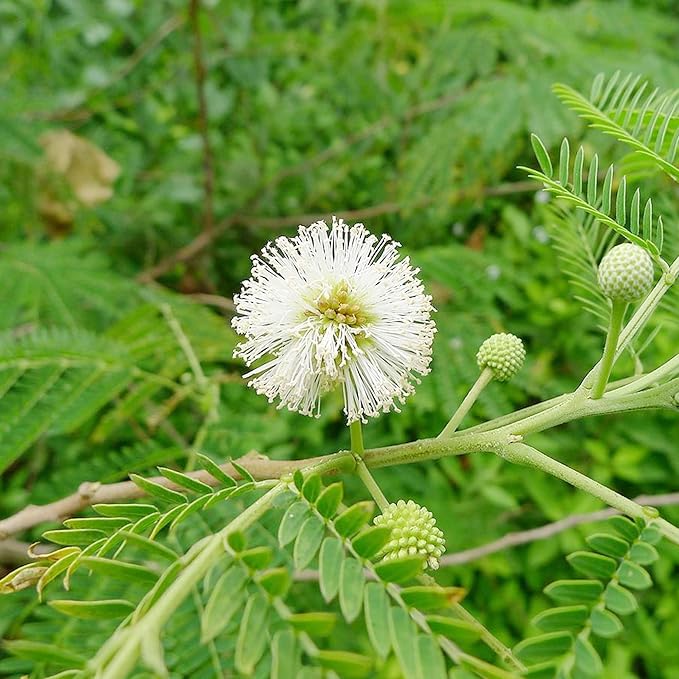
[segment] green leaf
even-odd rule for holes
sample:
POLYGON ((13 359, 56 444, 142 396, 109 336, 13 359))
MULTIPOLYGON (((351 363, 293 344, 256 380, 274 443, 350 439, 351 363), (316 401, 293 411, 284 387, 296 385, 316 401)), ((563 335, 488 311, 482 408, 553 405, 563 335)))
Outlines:
POLYGON ((291 583, 290 575, 286 567, 281 567, 262 572, 258 579, 259 584, 265 589, 270 596, 284 598, 290 587, 291 583))
POLYGON ((159 512, 155 506, 147 504, 137 504, 131 503, 129 504, 97 504, 92 507, 96 512, 103 516, 135 519, 159 512))
POLYGON ((81 668, 85 666, 87 658, 67 650, 60 646, 26 640, 8 640, 3 642, 3 647, 13 655, 23 658, 27 658, 36 662, 46 662, 57 666, 76 667, 81 668))
POLYGON ((391 641, 403 675, 409 679, 418 676, 417 651, 418 645, 417 630, 409 615, 405 610, 395 607, 391 607, 390 614, 390 629, 391 641))
POLYGON ((538 136, 534 134, 531 134, 531 144, 541 169, 547 176, 552 177, 553 173, 553 170, 550 158, 544 145, 538 136))
POLYGON ((611 557, 618 558, 624 557, 629 549, 629 543, 621 538, 608 534, 600 533, 589 535, 586 539, 589 546, 596 551, 611 557))
POLYGON ((540 613, 532 620, 532 624, 542 631, 547 632, 581 629, 589 616, 589 609, 583 605, 576 605, 574 606, 567 606, 550 609, 540 613))
POLYGON ((124 538, 126 542, 136 546, 148 553, 152 554, 156 557, 162 558, 170 561, 174 561, 178 559, 179 555, 171 549, 163 544, 131 531, 119 531, 119 535, 124 538))
POLYGON ((341 568, 340 577, 339 602, 341 610, 347 622, 353 622, 359 615, 362 607, 365 578, 362 565, 356 558, 350 557, 343 561, 341 568))
POLYGON ((241 478, 244 482, 255 483, 255 479, 249 471, 243 466, 237 462, 232 459, 229 459, 229 462, 233 468, 237 471, 241 478))
POLYGON ((555 601, 566 604, 590 603, 596 601, 603 591, 603 585, 598 580, 560 580, 552 583, 544 589, 545 594, 555 601))
POLYGON ((290 543, 298 534, 302 524, 310 514, 309 506, 302 500, 298 500, 291 505, 286 511, 279 526, 278 533, 278 540, 281 547, 283 547, 290 543))
POLYGON ((516 673, 511 673, 490 664, 478 658, 464 654, 460 659, 459 663, 462 668, 470 670, 477 676, 483 679, 516 679, 516 673))
POLYGON ((212 493, 212 488, 207 484, 178 471, 160 466, 158 469, 162 476, 163 476, 177 485, 199 494, 212 493))
POLYGON ((340 514, 335 521, 335 528, 340 535, 344 537, 350 537, 360 530, 372 518, 374 511, 374 503, 371 501, 362 501, 353 505, 340 514))
POLYGON ((571 566, 577 571, 588 577, 606 579, 610 579, 616 571, 618 565, 616 561, 609 557, 585 551, 579 551, 568 555, 567 559, 571 566))
POLYGON ((397 559, 392 559, 381 562, 373 567, 378 577, 385 582, 392 582, 398 584, 402 584, 410 581, 422 573, 424 562, 422 557, 416 555, 397 559))
POLYGON ((348 679, 360 679, 371 674, 373 666, 373 662, 371 658, 360 654, 343 651, 327 650, 321 650, 314 658, 318 664, 327 669, 335 671, 340 677, 348 679))
POLYGON ((324 518, 329 519, 335 514, 343 498, 343 484, 340 482, 336 482, 325 488, 319 497, 316 503, 316 507, 318 511, 324 518))
POLYGON ((569 162, 570 152, 568 139, 564 138, 561 145, 559 163, 559 182, 565 186, 568 184, 569 172, 569 162))
POLYGON ((306 498, 309 503, 314 504, 320 494, 323 487, 320 475, 316 473, 311 473, 305 480, 302 489, 302 495, 306 498))
POLYGON ((646 570, 641 566, 630 561, 625 560, 620 566, 618 570, 618 579, 621 584, 636 590, 640 590, 648 588, 652 586, 652 579, 646 570))
POLYGON ((426 619, 432 631, 460 644, 469 644, 478 640, 481 636, 482 631, 479 625, 472 622, 456 618, 438 615, 429 615, 426 619))
POLYGON ((43 537, 48 540, 56 544, 69 546, 74 545, 88 545, 100 539, 106 535, 100 530, 82 529, 58 529, 43 532, 43 537))
POLYGON ((130 474, 129 477, 138 487, 148 494, 170 503, 175 504, 187 502, 187 499, 183 494, 165 487, 157 482, 146 479, 136 474, 130 474))
POLYGON ((609 519, 609 523, 616 533, 629 542, 631 542, 637 539, 639 535, 639 530, 635 523, 626 517, 620 516, 615 516, 609 519))
POLYGON ((261 570, 267 567, 271 562, 273 558, 273 553, 270 547, 264 546, 260 546, 243 551, 238 554, 238 558, 248 567, 253 570, 261 570))
POLYGON ((244 602, 246 594, 243 590, 247 581, 247 575, 241 567, 233 565, 219 578, 211 592, 201 618, 201 642, 205 643, 216 637, 228 624, 236 612, 240 610, 244 602))
POLYGON ((383 585, 377 582, 368 582, 365 588, 364 597, 364 610, 367 632, 372 645, 380 658, 385 659, 388 655, 391 648, 391 642, 389 622, 390 613, 389 598, 383 585))
POLYGON ((335 626, 337 617, 335 613, 329 612, 309 612, 307 613, 296 613, 289 616, 287 620, 296 630, 305 632, 315 637, 325 637, 330 635, 335 626))
POLYGON ((135 608, 134 604, 126 600, 120 599, 114 599, 110 600, 87 601, 71 600, 53 600, 48 602, 49 605, 60 612, 75 618, 88 619, 99 619, 122 618, 130 614, 135 608))
POLYGON ((637 542, 630 548, 629 559, 637 564, 646 565, 651 564, 658 560, 659 555, 656 549, 650 544, 646 542, 637 542))
POLYGON ((612 638, 618 635, 623 629, 623 625, 617 616, 609 611, 599 608, 595 608, 592 612, 590 617, 591 627, 594 634, 601 637, 608 638, 612 638))
POLYGON ((157 573, 143 566, 126 562, 99 557, 86 557, 82 559, 82 564, 94 572, 103 575, 119 580, 130 582, 135 582, 147 584, 154 584, 159 577, 157 573))
POLYGON ((573 636, 567 632, 552 632, 529 638, 519 643, 514 650, 515 656, 528 665, 552 659, 565 654, 570 650, 573 643, 573 636))
POLYGON ((231 550, 237 554, 245 550, 247 543, 244 533, 240 531, 233 531, 226 536, 226 541, 231 550))
POLYGON ((590 677, 601 677, 603 670, 601 659, 589 640, 579 637, 575 640, 575 668, 590 677))
POLYGON ((462 588, 456 587, 426 586, 415 586, 400 590, 401 597, 406 605, 416 608, 422 611, 434 610, 448 607, 453 603, 458 603, 463 597, 466 591, 462 588))
POLYGON ((248 675, 252 674, 266 647, 268 640, 266 629, 269 609, 262 595, 256 594, 248 599, 240 626, 235 651, 235 667, 238 672, 248 675))
POLYGON ((312 514, 303 523, 295 541, 293 552, 293 558, 296 569, 300 570, 306 567, 312 560, 315 556, 319 548, 325 532, 325 527, 321 521, 316 516, 312 514))
POLYGON ((304 482, 304 477, 301 471, 298 469, 293 472, 293 481, 297 489, 301 492, 304 482))
POLYGON ((340 540, 334 537, 326 537, 322 544, 319 556, 319 569, 320 591, 327 604, 336 596, 339 589, 340 577, 340 570, 343 562, 344 552, 342 544, 340 540))
POLYGON ((640 539, 645 542, 654 545, 658 543, 662 540, 662 534, 659 528, 655 525, 649 523, 643 530, 640 536, 640 539))
POLYGON ((272 653, 271 679, 288 679, 298 676, 300 661, 300 657, 299 648, 294 633, 290 630, 284 629, 276 632, 273 638, 271 647, 272 653))
POLYGON ((638 607, 638 603, 634 595, 626 589, 617 583, 611 582, 606 588, 604 596, 604 601, 607 608, 620 615, 629 615, 636 611, 638 607))
POLYGON ((121 528, 131 524, 128 519, 117 517, 88 517, 82 518, 78 517, 64 520, 64 525, 70 529, 91 529, 101 531, 106 534, 110 534, 121 528))
POLYGON ((446 666, 444 658, 440 648, 435 639, 429 636, 424 635, 420 635, 418 639, 418 649, 419 663, 421 671, 421 676, 427 679, 447 679, 446 666))
POLYGON ((223 470, 211 459, 204 454, 198 453, 196 457, 202 468, 206 470, 209 474, 223 485, 227 487, 232 487, 236 485, 236 481, 223 470))
POLYGON ((357 554, 364 558, 369 559, 379 552, 389 540, 392 532, 390 528, 379 526, 373 526, 361 532, 352 540, 352 545, 357 554))
POLYGON ((555 679, 557 669, 559 665, 558 661, 541 663, 530 667, 520 675, 521 677, 527 679, 555 679))

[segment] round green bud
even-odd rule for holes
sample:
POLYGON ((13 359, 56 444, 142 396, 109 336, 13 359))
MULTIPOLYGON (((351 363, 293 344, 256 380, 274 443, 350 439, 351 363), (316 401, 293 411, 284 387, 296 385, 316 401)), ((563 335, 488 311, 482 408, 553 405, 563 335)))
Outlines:
POLYGON ((653 285, 654 273, 652 260, 648 252, 639 246, 631 243, 624 243, 614 247, 602 258, 598 270, 598 276, 599 284, 605 296, 614 301, 633 302, 647 295, 653 285))
POLYGON ((522 367, 526 354, 522 339, 510 333, 499 333, 493 335, 484 341, 477 352, 477 364, 481 370, 488 368, 493 372, 494 379, 503 382, 512 378, 522 367))
POLYGON ((391 529, 391 537, 379 554, 384 560, 396 559, 408 556, 420 555, 426 559, 426 564, 433 569, 439 569, 439 559, 445 550, 445 541, 442 531, 435 525, 436 521, 431 512, 411 500, 399 500, 396 504, 392 503, 382 514, 375 517, 374 522, 376 526, 384 526, 391 529))

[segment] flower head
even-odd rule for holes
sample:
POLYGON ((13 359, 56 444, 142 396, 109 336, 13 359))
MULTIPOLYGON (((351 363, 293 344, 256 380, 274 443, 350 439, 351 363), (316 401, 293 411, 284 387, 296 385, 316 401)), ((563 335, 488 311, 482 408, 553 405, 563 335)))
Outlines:
POLYGON ((486 339, 481 345, 477 353, 477 363, 480 369, 488 368, 492 371, 494 379, 503 382, 512 378, 521 368, 525 359, 526 353, 521 339, 510 333, 497 333, 486 339))
POLYGON ((375 237, 361 224, 350 226, 333 216, 332 228, 321 221, 306 227, 301 225, 295 238, 281 237, 265 246, 260 255, 253 256, 252 274, 234 299, 237 313, 232 326, 247 339, 236 347, 234 355, 243 358, 248 366, 261 359, 265 361, 246 374, 250 385, 280 406, 307 415, 319 415, 321 396, 340 385, 343 390, 347 420, 351 422, 387 412, 413 392, 417 374, 428 374, 435 326, 431 316, 433 306, 408 259, 399 259, 398 244, 388 236, 375 237))
POLYGON ((628 303, 636 301, 648 294, 652 287, 654 278, 653 261, 647 251, 635 244, 625 243, 614 246, 601 260, 598 270, 598 279, 603 292, 608 298, 628 303))
POLYGON ((374 519, 374 525, 379 526, 384 526, 391 529, 391 538, 383 548, 380 554, 384 560, 396 559, 411 556, 419 555, 425 558, 428 566, 435 570, 439 568, 439 560, 445 548, 445 541, 442 531, 435 525, 436 521, 431 512, 411 500, 400 500, 396 503, 390 504, 386 510, 374 519))

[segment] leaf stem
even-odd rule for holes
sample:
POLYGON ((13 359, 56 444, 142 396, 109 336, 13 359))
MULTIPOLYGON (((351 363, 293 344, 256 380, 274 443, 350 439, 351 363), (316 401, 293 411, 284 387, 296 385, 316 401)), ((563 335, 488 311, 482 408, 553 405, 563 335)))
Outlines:
POLYGON ((493 371, 486 366, 481 372, 479 376, 445 427, 439 435, 439 438, 444 438, 449 436, 456 431, 460 423, 471 408, 484 388, 493 380, 493 371))
POLYGON ((628 304, 620 300, 613 300, 612 302, 609 326, 602 358, 600 362, 596 380, 591 395, 591 399, 598 399, 603 396, 616 356, 616 350, 622 327, 625 312, 627 308, 628 304))
POLYGON ((657 509, 650 507, 644 507, 581 473, 544 454, 538 450, 524 443, 515 442, 497 451, 498 455, 511 462, 536 468, 546 472, 567 483, 588 493, 630 517, 642 519, 647 522, 653 520, 665 537, 679 545, 679 529, 663 519, 659 519, 657 509))
POLYGON ((362 431, 362 425, 360 421, 355 421, 350 424, 351 450, 356 461, 356 470, 357 474, 368 490, 382 513, 389 507, 389 502, 381 490, 365 463, 363 457, 365 453, 362 431))

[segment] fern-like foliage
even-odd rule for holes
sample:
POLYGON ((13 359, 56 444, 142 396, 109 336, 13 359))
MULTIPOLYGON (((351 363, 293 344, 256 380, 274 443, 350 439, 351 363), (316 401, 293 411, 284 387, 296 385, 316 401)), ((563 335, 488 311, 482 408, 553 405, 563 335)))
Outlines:
POLYGON ((662 91, 657 87, 652 89, 648 82, 637 75, 629 74, 623 77, 619 71, 607 80, 603 73, 594 78, 589 98, 565 84, 556 84, 553 88, 556 95, 568 106, 597 129, 632 147, 635 153, 651 161, 675 181, 679 181, 679 168, 675 161, 679 147, 679 117, 676 113, 679 107, 679 90, 662 91))
POLYGON ((105 257, 84 241, 75 238, 45 243, 11 243, 0 247, 0 278, 3 282, 3 303, 0 309, 0 329, 36 323, 76 329, 86 322, 92 327, 93 322, 98 324, 118 318, 139 302, 139 288, 130 280, 111 271, 105 257))
POLYGON ((88 332, 55 330, 37 332, 17 340, 7 335, 0 339, 0 395, 3 405, 3 414, 0 424, 0 471, 4 470, 39 437, 47 432, 56 434, 70 432, 79 426, 136 379, 134 365, 124 345, 88 332))
MULTIPOLYGON (((380 562, 380 551, 391 537, 390 529, 369 525, 375 509, 371 500, 344 507, 342 482, 324 486, 320 475, 296 473, 277 503, 277 521, 259 523, 246 532, 238 530, 227 533, 222 556, 206 574, 199 592, 177 610, 187 625, 200 629, 200 641, 208 650, 195 653, 192 661, 203 665, 210 656, 218 658, 221 672, 252 676, 291 677, 315 668, 344 677, 367 677, 393 656, 404 676, 446 677, 449 663, 490 679, 508 679, 519 676, 481 659, 470 649, 486 632, 458 603, 464 592, 458 588, 442 587, 421 574, 424 564, 421 555, 380 562), (308 593, 302 613, 294 610, 302 591, 295 574, 317 563, 318 588, 325 605, 309 604, 308 593), (357 644, 358 636, 348 632, 360 623, 371 645, 357 644)), ((0 579, 0 590, 13 592, 34 585, 41 597, 48 596, 48 585, 59 579, 74 594, 79 593, 85 572, 94 573, 104 589, 92 599, 48 597, 51 608, 75 620, 90 619, 103 626, 109 636, 117 623, 119 636, 139 622, 214 536, 194 534, 197 525, 210 530, 209 508, 239 517, 238 497, 248 498, 280 482, 256 482, 242 465, 231 463, 242 479, 239 484, 207 457, 200 456, 205 481, 165 467, 159 471, 175 485, 171 489, 151 479, 132 478, 150 496, 147 502, 95 506, 96 516, 66 520, 65 528, 47 531, 43 537, 58 545, 58 549, 0 579), (181 538, 184 528, 190 532, 186 540, 181 538), (126 583, 124 592, 116 583, 126 583)), ((88 660, 79 644, 77 653, 60 644, 28 638, 8 642, 8 651, 22 658, 44 663, 48 671, 66 670, 56 676, 89 677, 88 660)), ((176 668, 176 653, 152 634, 141 642, 141 664, 131 676, 144 676, 143 665, 160 677, 172 671, 188 672, 186 667, 176 668)))
POLYGON ((573 289, 574 297, 582 303, 583 307, 593 315, 600 325, 605 326, 609 315, 609 305, 598 284, 598 263, 615 238, 615 233, 609 230, 603 231, 592 215, 578 211, 572 211, 560 204, 552 204, 546 207, 547 215, 545 225, 550 237, 550 242, 556 251, 562 271, 569 279, 573 289))
POLYGON ((614 191, 614 166, 610 165, 601 184, 599 180, 599 159, 597 154, 592 156, 587 174, 585 174, 585 160, 583 147, 579 148, 571 164, 570 144, 566 138, 562 141, 557 169, 555 170, 545 146, 537 135, 532 135, 531 140, 541 171, 521 166, 533 178, 541 182, 546 190, 592 216, 600 223, 608 227, 627 240, 647 250, 664 271, 669 268, 660 255, 663 244, 663 221, 661 215, 654 219, 652 202, 649 198, 645 201, 642 212, 642 201, 639 189, 634 192, 630 201, 627 195, 627 179, 623 176, 618 181, 617 189, 614 191))
POLYGON ((532 622, 541 632, 521 642, 514 652, 529 668, 525 676, 543 679, 571 679, 577 677, 599 677, 603 671, 603 664, 593 642, 593 638, 608 639, 618 636, 624 629, 620 617, 632 614, 639 606, 632 590, 645 590, 653 584, 651 578, 644 566, 651 564, 659 558, 655 546, 661 539, 660 531, 651 523, 636 523, 619 515, 608 521, 613 533, 598 533, 588 536, 587 541, 592 551, 578 551, 568 555, 568 561, 577 573, 587 579, 560 580, 550 584, 544 591, 559 606, 539 613, 532 622))

